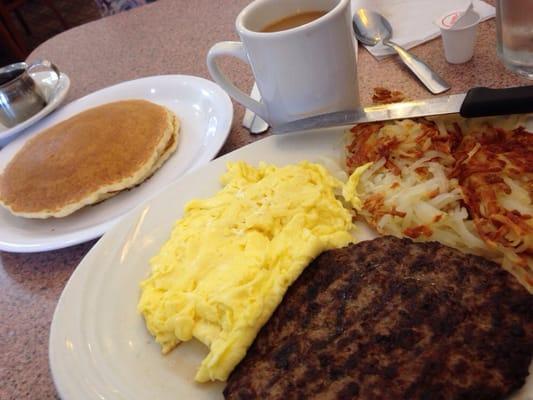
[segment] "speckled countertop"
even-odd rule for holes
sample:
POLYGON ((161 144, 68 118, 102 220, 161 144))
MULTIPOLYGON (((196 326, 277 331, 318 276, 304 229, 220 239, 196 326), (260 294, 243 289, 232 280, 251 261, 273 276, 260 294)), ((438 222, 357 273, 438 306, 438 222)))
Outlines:
MULTIPOLYGON (((72 85, 67 101, 71 101, 98 89, 123 81, 151 75, 168 74, 189 74, 209 78, 205 62, 205 56, 209 47, 217 41, 237 39, 234 27, 235 16, 249 2, 245 0, 220 1, 198 0, 192 3, 181 0, 160 0, 153 4, 78 27, 56 36, 39 47, 30 55, 29 59, 46 58, 52 60, 71 77, 72 85)), ((0 399, 45 399, 57 397, 48 365, 48 337, 53 312, 64 285, 79 262, 96 242, 92 241, 75 247, 45 253, 27 254, 0 253, 0 399)), ((474 59, 464 65, 449 65, 444 59, 441 40, 437 39, 416 48, 412 51, 426 61, 447 80, 452 84, 451 93, 463 92, 473 86, 504 87, 532 83, 506 71, 496 56, 494 19, 480 25, 474 59)), ((380 86, 401 90, 412 99, 429 97, 428 93, 394 57, 377 63, 364 49, 360 49, 358 63, 361 99, 364 104, 370 103, 373 87, 380 86)), ((236 103, 231 135, 220 153, 223 154, 260 138, 251 136, 240 126, 244 110, 236 103)), ((223 67, 240 87, 250 89, 253 80, 247 66, 233 61, 223 61, 223 67)))

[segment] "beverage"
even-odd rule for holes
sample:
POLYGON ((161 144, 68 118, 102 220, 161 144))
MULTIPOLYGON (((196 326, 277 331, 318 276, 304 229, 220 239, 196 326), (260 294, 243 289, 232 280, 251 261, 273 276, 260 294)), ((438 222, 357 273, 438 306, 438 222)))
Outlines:
POLYGON ((533 0, 497 0, 496 6, 497 46, 498 55, 506 67, 513 71, 533 80, 533 0))
POLYGON ((248 4, 237 17, 236 26, 241 42, 219 42, 208 51, 207 60, 209 72, 213 78, 230 96, 273 126, 315 115, 357 108, 359 103, 356 58, 356 43, 353 32, 350 0, 255 0, 248 4), (234 56, 250 65, 262 99, 258 102, 236 87, 224 74, 216 63, 216 59, 223 56, 234 56))
POLYGON ((276 32, 285 30, 297 27, 306 24, 315 20, 321 17, 327 13, 326 11, 312 11, 308 12, 304 12, 292 15, 284 18, 275 22, 271 23, 261 30, 263 32, 276 32))

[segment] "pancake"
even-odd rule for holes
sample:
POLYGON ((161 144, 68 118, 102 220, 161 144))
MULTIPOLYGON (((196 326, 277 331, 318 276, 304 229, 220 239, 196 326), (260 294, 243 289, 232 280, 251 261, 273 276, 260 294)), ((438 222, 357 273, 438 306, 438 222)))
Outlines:
POLYGON ((30 218, 64 217, 87 205, 99 202, 115 195, 121 191, 138 185, 155 173, 177 148, 180 124, 178 119, 168 108, 143 100, 127 100, 107 104, 84 111, 46 130, 26 143, 8 164, 0 178, 0 204, 15 215, 30 218))

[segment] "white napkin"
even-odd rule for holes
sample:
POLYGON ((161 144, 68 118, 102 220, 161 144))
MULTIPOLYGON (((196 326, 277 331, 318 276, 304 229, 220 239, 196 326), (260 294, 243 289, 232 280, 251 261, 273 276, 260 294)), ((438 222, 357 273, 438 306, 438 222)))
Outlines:
MULTIPOLYGON (((389 21, 393 29, 392 41, 407 49, 414 47, 440 35, 440 28, 433 22, 445 14, 458 10, 466 10, 471 0, 447 0, 443 1, 427 0, 352 0, 352 10, 354 11, 360 8, 365 8, 379 12, 389 21)), ((474 10, 479 13, 482 22, 495 16, 495 8, 482 0, 473 0, 474 10)), ((379 44, 373 47, 365 46, 372 55, 379 59, 395 53, 392 49, 379 44)))

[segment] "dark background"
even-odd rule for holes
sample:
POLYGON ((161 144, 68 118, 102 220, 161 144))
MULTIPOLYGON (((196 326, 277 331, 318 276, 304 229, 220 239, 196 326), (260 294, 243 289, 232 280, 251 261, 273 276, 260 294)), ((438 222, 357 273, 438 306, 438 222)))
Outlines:
MULTIPOLYGON (((18 14, 23 18, 31 32, 26 31, 15 13, 11 13, 11 20, 15 25, 25 42, 29 52, 48 39, 64 30, 62 25, 51 9, 47 7, 44 1, 36 0, 27 0, 18 10, 18 14)), ((52 0, 54 5, 62 16, 66 21, 70 28, 101 18, 101 15, 94 1, 95 0, 52 0)), ((23 60, 19 60, 7 50, 5 43, 0 43, 0 66, 23 60)), ((0 0, 0 2, 9 3, 10 0, 0 0)))

